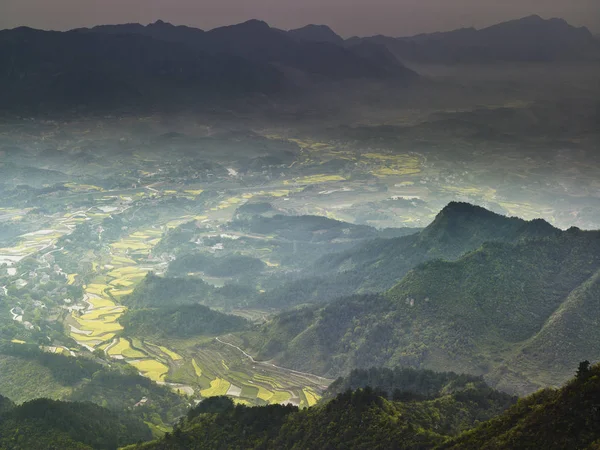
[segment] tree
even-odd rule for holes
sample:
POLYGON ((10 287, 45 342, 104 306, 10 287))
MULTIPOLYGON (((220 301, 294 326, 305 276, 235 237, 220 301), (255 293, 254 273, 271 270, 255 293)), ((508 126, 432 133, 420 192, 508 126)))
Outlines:
POLYGON ((589 375, 590 371, 590 362, 587 360, 580 362, 576 373, 576 378, 579 379, 583 379, 587 377, 589 375))

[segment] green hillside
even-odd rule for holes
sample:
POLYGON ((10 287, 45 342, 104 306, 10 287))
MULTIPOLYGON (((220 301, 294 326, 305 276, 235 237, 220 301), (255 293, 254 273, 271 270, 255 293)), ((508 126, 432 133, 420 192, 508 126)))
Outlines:
POLYGON ((214 335, 243 330, 249 326, 249 322, 240 317, 221 313, 202 305, 183 305, 174 307, 130 310, 119 320, 125 328, 126 332, 134 336, 151 337, 151 336, 160 338, 169 337, 183 338, 202 335, 214 335))
POLYGON ((455 260, 467 252, 475 250, 486 242, 496 242, 515 243, 525 239, 558 236, 560 231, 541 219, 528 221, 513 217, 506 217, 467 203, 451 202, 439 213, 431 224, 418 233, 390 239, 374 239, 348 250, 323 256, 308 270, 265 294, 260 301, 271 306, 283 306, 310 302, 321 303, 345 295, 369 292, 380 292, 391 288, 405 275, 417 265, 435 259, 455 260))
POLYGON ((128 414, 118 414, 91 403, 74 403, 43 399, 32 400, 19 406, 13 404, 4 397, 0 397, 0 449, 35 449, 58 450, 69 449, 78 450, 101 449, 110 450, 142 440, 150 439, 152 435, 147 425, 128 414))
POLYGON ((147 378, 140 376, 133 367, 113 361, 110 367, 82 357, 78 358, 43 352, 33 345, 15 344, 8 343, 0 346, 0 394, 19 404, 41 398, 82 402, 91 402, 106 408, 117 415, 127 413, 153 427, 154 431, 172 425, 186 410, 189 405, 188 400, 164 386, 159 386, 147 378), (134 406, 144 398, 148 399, 146 403, 139 406, 134 406))
MULTIPOLYGON (((501 412, 514 403, 515 399, 505 394, 493 391, 482 383, 473 382, 454 375, 455 391, 439 392, 426 399, 417 399, 417 393, 413 399, 401 401, 388 395, 378 387, 367 387, 353 391, 347 390, 328 401, 303 410, 290 406, 275 405, 249 408, 241 405, 235 406, 230 399, 223 397, 214 397, 203 402, 189 412, 186 420, 169 435, 159 441, 131 447, 141 449, 203 449, 226 448, 270 449, 377 448, 430 448, 463 431, 472 428, 476 422, 486 420, 501 412)), ((432 374, 424 374, 422 380, 427 379, 432 374)))
MULTIPOLYGON (((434 259, 413 268, 391 289, 382 295, 364 295, 341 298, 321 307, 311 307, 284 313, 265 325, 260 333, 246 335, 246 342, 262 358, 271 358, 300 370, 316 371, 333 377, 356 367, 399 365, 445 371, 465 372, 485 376, 491 384, 509 392, 527 393, 548 385, 559 385, 568 379, 570 368, 586 355, 594 360, 600 358, 593 318, 597 305, 600 262, 600 232, 588 232, 573 228, 562 232, 539 222, 523 222, 516 219, 506 219, 507 234, 503 230, 496 235, 512 235, 516 242, 487 242, 454 261, 434 259)), ((420 234, 419 240, 440 225, 443 211, 433 225, 420 234)), ((492 214, 479 213, 486 221, 490 217, 499 222, 505 220, 492 214)), ((475 229, 468 219, 464 219, 465 226, 475 229)), ((446 236, 449 232, 437 231, 437 235, 446 236)))
POLYGON ((441 449, 469 450, 488 449, 538 449, 542 448, 551 450, 574 449, 598 449, 600 444, 600 423, 598 419, 598 405, 600 401, 600 366, 589 367, 583 363, 575 378, 562 388, 557 390, 548 389, 540 391, 525 398, 499 416, 458 437, 441 446, 441 449))

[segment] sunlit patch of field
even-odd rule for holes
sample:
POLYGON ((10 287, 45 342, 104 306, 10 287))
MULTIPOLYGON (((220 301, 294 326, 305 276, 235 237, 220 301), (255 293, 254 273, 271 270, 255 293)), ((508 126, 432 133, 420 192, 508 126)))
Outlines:
POLYGON ((317 184, 321 183, 341 181, 345 181, 345 178, 339 175, 334 175, 318 174, 320 175, 315 175, 298 178, 293 180, 294 181, 285 180, 284 184, 298 183, 299 184, 317 184))
POLYGON ((121 306, 117 306, 115 307, 107 307, 97 308, 90 310, 82 315, 81 315, 79 319, 88 320, 96 320, 102 318, 106 320, 108 315, 115 318, 115 320, 119 317, 126 308, 121 306))
POLYGON ((88 336, 98 336, 108 332, 115 332, 123 330, 123 328, 116 320, 117 316, 108 316, 110 320, 107 320, 107 316, 105 316, 96 320, 83 320, 79 318, 74 319, 79 323, 79 328, 84 331, 92 331, 92 334, 88 336))
POLYGON ((13 343, 20 344, 24 344, 27 342, 22 340, 16 339, 12 339, 11 342, 13 343))
POLYGON ((69 285, 73 285, 75 281, 78 274, 68 274, 67 277, 67 284, 69 285))
POLYGON ((123 240, 110 244, 111 248, 118 250, 149 250, 152 246, 151 244, 141 241, 137 239, 123 239, 123 240))
POLYGON ((112 290, 111 291, 111 295, 114 297, 122 297, 128 295, 130 295, 133 291, 133 289, 129 289, 123 290, 114 289, 112 290))
POLYGON ((92 283, 84 286, 86 293, 93 294, 93 295, 100 296, 105 295, 105 291, 108 287, 107 285, 103 284, 96 284, 92 283))
POLYGON ((105 333, 96 335, 89 335, 71 334, 71 337, 77 341, 77 342, 81 342, 89 344, 91 343, 95 346, 96 345, 113 339, 116 334, 112 332, 105 333))
POLYGON ((317 403, 320 398, 320 396, 312 389, 308 387, 302 389, 302 391, 306 399, 307 406, 312 406, 317 403))
POLYGON ((69 183, 65 183, 64 186, 76 192, 82 192, 93 191, 102 192, 105 190, 102 188, 97 186, 85 184, 69 183))
POLYGON ((188 190, 184 190, 184 194, 185 193, 189 194, 193 196, 197 196, 203 193, 205 191, 201 189, 192 190, 194 189, 190 189, 188 190))
POLYGON ((261 386, 257 386, 258 390, 257 398, 263 400, 267 402, 269 402, 273 396, 273 392, 261 386))
POLYGON ((171 360, 176 361, 181 360, 182 356, 164 346, 160 346, 146 341, 147 344, 158 349, 164 354, 168 356, 171 360))
POLYGON ((319 150, 323 150, 333 148, 330 144, 320 142, 316 142, 312 140, 308 139, 303 140, 296 138, 289 138, 288 141, 295 143, 301 148, 304 149, 319 150))
POLYGON ((253 377, 253 379, 259 382, 260 382, 268 384, 273 388, 281 388, 283 387, 275 378, 255 373, 253 377))
POLYGON ((98 349, 102 351, 104 351, 110 344, 110 342, 106 342, 102 344, 97 346, 97 350, 98 349))
POLYGON ((192 363, 195 373, 198 377, 202 377, 202 370, 193 357, 192 359, 192 363))
POLYGON ((169 229, 173 229, 190 221, 194 219, 194 217, 192 216, 183 216, 183 217, 169 221, 164 225, 169 229))
POLYGON ((473 186, 442 186, 441 190, 445 192, 451 193, 458 196, 483 198, 484 199, 490 201, 494 200, 496 196, 496 191, 495 189, 483 187, 481 188, 473 186))
POLYGON ((168 367, 164 364, 158 361, 151 359, 145 359, 139 360, 129 361, 129 363, 141 372, 143 376, 147 377, 154 381, 164 381, 164 377, 168 372, 168 367))
POLYGON ((119 338, 118 343, 113 346, 109 349, 107 353, 111 356, 122 356, 128 358, 143 358, 147 356, 146 354, 138 350, 132 348, 130 343, 127 339, 123 338, 119 338))
POLYGON ((215 207, 211 208, 211 211, 216 211, 238 206, 240 203, 244 202, 244 199, 240 197, 230 197, 222 201, 215 207))
POLYGON ((130 264, 135 266, 136 262, 130 258, 122 256, 113 256, 111 260, 111 264, 114 265, 128 265, 130 264))
POLYGON ((237 398, 233 398, 233 400, 234 404, 239 405, 249 406, 253 406, 253 404, 249 401, 245 399, 235 397, 237 398))
POLYGON ((414 155, 406 154, 398 154, 376 153, 370 152, 372 153, 365 153, 361 155, 361 162, 365 162, 371 166, 375 166, 370 169, 370 173, 378 177, 413 175, 421 172, 422 171, 420 158, 414 155))
POLYGON ((124 279, 118 278, 113 280, 108 283, 112 286, 117 286, 128 287, 134 285, 132 284, 136 284, 134 282, 128 279, 124 279))
POLYGON ((218 377, 210 382, 210 388, 199 391, 203 397, 208 397, 224 395, 226 394, 230 387, 231 383, 226 380, 218 377))
POLYGON ((270 399, 270 403, 274 404, 277 403, 284 403, 288 402, 291 398, 291 396, 290 392, 284 391, 274 391, 273 395, 270 399))

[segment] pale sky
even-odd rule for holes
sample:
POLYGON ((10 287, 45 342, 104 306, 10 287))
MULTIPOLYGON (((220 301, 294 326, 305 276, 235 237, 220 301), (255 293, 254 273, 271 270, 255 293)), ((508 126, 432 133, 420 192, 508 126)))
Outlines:
POLYGON ((176 24, 181 24, 206 29, 237 23, 253 18, 265 20, 272 26, 285 29, 300 27, 309 23, 327 24, 342 36, 383 34, 393 36, 405 36, 423 32, 444 31, 469 26, 480 28, 499 22, 537 13, 544 18, 561 17, 573 25, 586 26, 596 33, 600 33, 600 0, 0 0, 0 29, 11 28, 24 25, 36 28, 61 30, 104 24, 135 22, 145 24, 160 19, 176 24))

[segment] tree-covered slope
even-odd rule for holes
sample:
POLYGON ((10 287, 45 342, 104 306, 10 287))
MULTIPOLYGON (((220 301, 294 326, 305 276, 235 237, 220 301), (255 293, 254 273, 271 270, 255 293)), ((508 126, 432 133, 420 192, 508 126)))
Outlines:
POLYGON ((215 335, 242 330, 248 327, 249 323, 243 318, 215 311, 203 305, 197 304, 193 305, 183 305, 174 307, 130 310, 120 319, 120 323, 125 327, 127 333, 136 336, 165 338, 163 337, 184 338, 201 335, 215 335))
MULTIPOLYGON (((515 398, 492 390, 479 380, 464 378, 460 381, 459 375, 442 375, 441 378, 453 378, 456 382, 454 390, 440 391, 428 398, 422 398, 414 392, 412 398, 394 399, 379 388, 366 387, 353 391, 349 389, 318 405, 302 410, 289 406, 274 405, 250 408, 241 405, 235 406, 229 398, 217 397, 206 400, 190 411, 184 423, 174 429, 173 433, 162 440, 134 447, 146 449, 204 449, 227 448, 297 449, 350 448, 369 449, 376 448, 403 449, 432 448, 465 430, 472 428, 477 421, 487 420, 515 403, 515 398)), ((429 380, 435 378, 427 372, 422 379, 429 380)))
POLYGON ((554 236, 560 234, 559 230, 542 220, 527 221, 512 217, 506 217, 467 203, 452 202, 439 212, 435 219, 429 226, 415 234, 388 239, 373 239, 348 250, 323 256, 312 267, 301 274, 300 279, 288 282, 265 294, 263 301, 275 307, 278 300, 285 305, 309 302, 322 303, 344 295, 368 292, 380 292, 391 288, 406 274, 416 266, 424 262, 435 259, 455 260, 465 253, 476 249, 486 242, 501 242, 514 243, 524 239, 554 236), (295 293, 290 296, 287 292, 295 293))
POLYGON ((188 400, 167 387, 158 385, 147 378, 140 376, 132 366, 114 360, 110 368, 84 357, 74 357, 43 352, 35 345, 4 343, 0 346, 0 395, 7 397, 17 403, 27 402, 39 398, 46 398, 82 402, 91 402, 106 408, 116 414, 128 413, 154 427, 163 428, 172 424, 189 406, 188 400), (135 406, 144 397, 148 400, 143 405, 135 406))
POLYGON ((522 223, 509 219, 510 233, 500 232, 495 236, 512 234, 516 242, 489 242, 453 261, 435 259, 419 265, 409 272, 385 295, 366 295, 341 298, 320 308, 315 307, 288 312, 265 325, 261 333, 247 335, 247 344, 263 359, 273 358, 294 368, 336 376, 356 367, 400 365, 444 371, 465 372, 482 375, 493 385, 511 392, 527 393, 548 385, 559 385, 566 380, 575 360, 584 355, 595 360, 600 358, 591 314, 597 307, 597 273, 600 268, 600 233, 572 229, 562 232, 539 222, 522 223))
POLYGON ((117 414, 92 403, 65 402, 46 399, 36 399, 17 406, 0 397, 0 449, 39 449, 52 450, 75 449, 79 450, 98 449, 115 449, 121 446, 152 438, 151 432, 146 424, 128 414, 117 414))
POLYGON ((557 390, 549 389, 543 390, 522 399, 518 403, 496 418, 484 423, 441 446, 442 449, 470 450, 487 449, 538 449, 542 448, 551 450, 574 449, 598 449, 600 444, 600 425, 598 407, 600 403, 600 366, 588 367, 584 362, 580 367, 577 376, 562 388, 557 390))
POLYGON ((135 287, 131 294, 124 297, 122 301, 127 306, 133 309, 140 308, 171 308, 184 305, 204 304, 222 306, 238 305, 242 300, 253 296, 255 292, 252 288, 238 284, 227 284, 218 288, 211 285, 198 278, 177 278, 166 276, 158 276, 151 272, 135 287))

